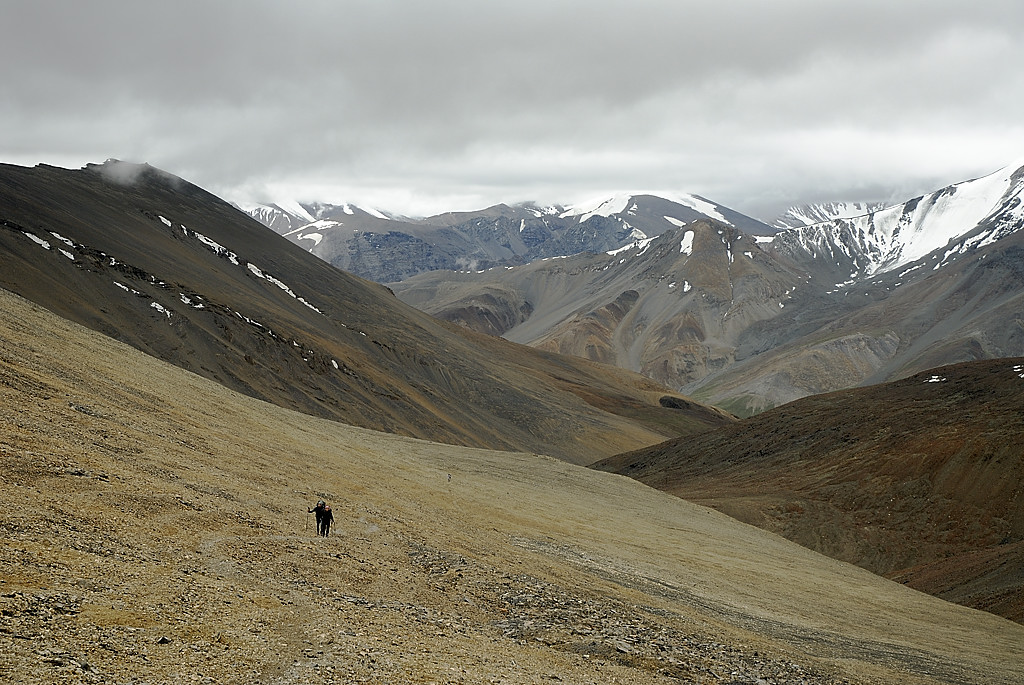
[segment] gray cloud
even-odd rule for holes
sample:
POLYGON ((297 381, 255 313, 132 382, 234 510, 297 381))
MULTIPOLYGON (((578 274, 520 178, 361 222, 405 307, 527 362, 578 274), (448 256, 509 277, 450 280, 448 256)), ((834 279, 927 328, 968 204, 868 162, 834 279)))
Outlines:
POLYGON ((791 203, 825 199, 902 199, 1024 158, 1024 72, 1024 7, 1017 2, 837 2, 734 0, 717 4, 674 0, 466 2, 311 1, 300 3, 242 1, 155 3, 109 2, 40 2, 10 3, 3 9, 7 39, 0 43, 2 162, 75 166, 113 156, 151 163, 232 199, 272 199, 275 195, 366 203, 413 214, 527 198, 562 202, 624 189, 675 190, 702 194, 746 212, 767 216, 791 203))

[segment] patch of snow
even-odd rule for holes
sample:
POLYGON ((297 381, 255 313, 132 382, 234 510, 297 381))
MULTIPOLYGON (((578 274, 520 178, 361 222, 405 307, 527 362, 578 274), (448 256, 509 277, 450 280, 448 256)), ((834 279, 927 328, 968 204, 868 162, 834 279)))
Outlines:
POLYGON ((263 271, 257 266, 251 263, 247 263, 247 269, 257 277, 266 280, 275 285, 284 291, 290 296, 317 313, 322 314, 322 311, 301 297, 297 296, 289 286, 279 279, 263 271))
POLYGON ((683 293, 689 292, 692 288, 692 286, 688 281, 684 280, 683 289, 683 293))
POLYGON ((335 228, 343 225, 342 222, 321 219, 304 225, 282 234, 284 237, 288 237, 306 230, 312 230, 313 232, 335 228))
POLYGON ((75 261, 75 256, 70 252, 62 248, 58 248, 59 252, 72 261, 75 261))
POLYGON ((116 286, 124 290, 137 296, 141 296, 142 294, 141 292, 130 287, 124 284, 117 281, 113 281, 116 286))
POLYGON ((933 375, 924 381, 926 383, 933 383, 944 382, 947 380, 945 377, 937 375, 933 375))
POLYGON ((290 200, 282 200, 274 202, 275 205, 285 212, 294 216, 297 216, 309 222, 314 222, 315 219, 298 201, 289 199, 290 200))
POLYGON ((182 293, 179 293, 179 297, 181 302, 196 309, 201 309, 206 308, 204 304, 200 302, 194 302, 192 298, 189 297, 182 293))
POLYGON ((323 238, 323 235, 319 233, 314 232, 301 235, 297 238, 300 240, 312 240, 315 244, 315 246, 319 246, 323 238))
POLYGON ((580 217, 578 222, 582 223, 595 216, 602 216, 606 217, 623 212, 629 204, 633 197, 633 193, 623 193, 601 200, 591 201, 578 206, 571 207, 561 214, 560 218, 580 217))
MULTIPOLYGON (((635 240, 631 243, 617 249, 606 252, 610 256, 614 256, 638 247, 640 251, 635 255, 637 256, 643 255, 647 250, 651 244, 657 238, 647 238, 645 235, 644 238, 635 240)), ((641 231, 639 235, 644 235, 641 231)))
POLYGON ((375 209, 371 208, 366 208, 360 207, 361 210, 374 217, 380 219, 387 220, 391 221, 391 218, 379 211, 375 209))
POLYGON ((195 231, 191 232, 198 240, 209 248, 219 256, 226 256, 232 264, 237 266, 240 265, 236 254, 221 245, 215 241, 200 233, 195 231))
POLYGON ((171 318, 172 312, 162 305, 154 301, 150 303, 150 307, 155 309, 159 312, 165 314, 167 318, 171 318))
POLYGON ((23 232, 26 236, 47 250, 51 249, 50 243, 40 238, 34 234, 27 232, 23 232))
POLYGON ((255 326, 264 330, 269 330, 268 328, 259 322, 244 315, 237 311, 234 311, 235 315, 244 321, 251 325, 255 326))
POLYGON ((158 217, 163 224, 168 227, 172 227, 172 222, 168 219, 161 215, 158 215, 158 217))
POLYGON ((315 306, 307 301, 302 297, 297 297, 296 299, 307 307, 319 314, 323 314, 324 313, 315 306))
POLYGON ((695 234, 691 229, 685 232, 680 244, 680 253, 684 253, 688 255, 692 254, 693 241, 695 234))
POLYGON ((64 237, 58 233, 50 230, 50 233, 53 237, 69 246, 70 247, 74 247, 74 243, 70 240, 64 237))
POLYGON ((670 223, 675 226, 680 228, 686 225, 686 222, 670 216, 664 215, 663 218, 670 223))
POLYGON ((732 225, 718 210, 718 206, 702 198, 691 195, 683 195, 676 198, 669 198, 704 215, 727 224, 732 225))

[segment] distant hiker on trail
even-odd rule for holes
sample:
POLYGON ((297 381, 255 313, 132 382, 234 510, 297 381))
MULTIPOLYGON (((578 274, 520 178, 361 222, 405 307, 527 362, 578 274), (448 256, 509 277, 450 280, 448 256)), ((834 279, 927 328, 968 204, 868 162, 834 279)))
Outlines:
POLYGON ((328 537, 333 521, 333 514, 330 505, 325 504, 322 520, 322 533, 324 537, 328 537))
POLYGON ((317 529, 317 535, 327 537, 329 534, 330 527, 333 522, 333 514, 330 507, 322 499, 317 502, 316 508, 308 509, 308 513, 315 513, 317 529))

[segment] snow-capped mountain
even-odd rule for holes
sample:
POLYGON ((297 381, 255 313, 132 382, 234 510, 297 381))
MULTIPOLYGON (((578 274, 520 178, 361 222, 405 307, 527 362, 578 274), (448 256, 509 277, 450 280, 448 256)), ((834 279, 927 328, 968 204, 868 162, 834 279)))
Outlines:
POLYGON ((825 267, 843 282, 851 281, 904 267, 928 255, 932 256, 932 268, 972 249, 989 244, 1020 228, 1024 219, 1021 195, 1024 190, 1024 164, 1014 164, 984 177, 956 184, 904 203, 852 217, 838 217, 827 221, 779 231, 772 244, 776 250, 819 272, 825 267))
POLYGON ((598 199, 565 207, 559 216, 564 219, 573 219, 582 223, 595 217, 618 218, 628 223, 631 218, 648 226, 653 219, 656 229, 645 233, 644 238, 659 235, 671 227, 679 227, 698 219, 711 219, 733 226, 753 235, 769 235, 775 232, 759 220, 753 219, 734 210, 699 196, 679 193, 634 192, 616 194, 611 197, 598 199), (670 225, 659 226, 660 221, 670 225))
POLYGON ((240 209, 281 235, 285 235, 308 228, 312 230, 342 224, 341 217, 351 223, 356 223, 363 219, 388 220, 393 218, 377 210, 364 208, 349 204, 336 205, 317 203, 302 203, 288 199, 267 203, 233 203, 240 209))
POLYGON ((796 228, 832 221, 836 219, 847 219, 865 215, 883 209, 886 205, 880 202, 824 202, 826 203, 807 204, 790 208, 771 224, 779 229, 796 228))
POLYGON ((396 282, 429 270, 479 270, 501 266, 512 266, 550 257, 612 250, 671 231, 698 219, 712 219, 726 223, 753 235, 772 235, 776 230, 761 222, 698 196, 677 194, 670 198, 644 193, 625 193, 572 206, 525 203, 513 205, 500 204, 473 212, 451 212, 421 219, 411 219, 346 205, 312 204, 288 202, 242 207, 253 217, 334 266, 378 282, 396 282))

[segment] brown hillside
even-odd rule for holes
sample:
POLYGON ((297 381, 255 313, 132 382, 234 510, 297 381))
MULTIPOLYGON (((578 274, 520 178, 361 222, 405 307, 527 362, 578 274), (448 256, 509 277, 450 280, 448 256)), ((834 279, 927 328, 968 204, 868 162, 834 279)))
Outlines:
POLYGON ((560 360, 505 341, 485 344, 459 327, 435 320, 400 302, 388 289, 335 269, 204 190, 150 166, 111 162, 78 170, 0 165, 0 285, 61 315, 240 392, 316 416, 398 434, 470 446, 545 452, 580 464, 723 422, 720 413, 672 411, 659 405, 659 398, 670 391, 644 378, 574 360, 560 360))
POLYGON ((776 536, 622 478, 538 456, 454 447, 355 428, 275 407, 163 363, 0 291, 0 681, 14 683, 496 683, 751 683, 862 684, 1017 683, 1024 666, 1024 626, 944 602, 802 548, 776 536), (327 539, 313 537, 305 510, 320 496, 334 505, 335 528, 327 539))
POLYGON ((833 557, 850 562, 953 601, 992 611, 1017 621, 1024 620, 1024 402, 1024 359, 1000 359, 943 367, 896 382, 806 398, 709 433, 617 456, 597 467, 622 473, 691 501, 707 504, 833 557))

